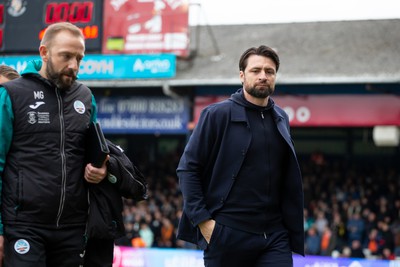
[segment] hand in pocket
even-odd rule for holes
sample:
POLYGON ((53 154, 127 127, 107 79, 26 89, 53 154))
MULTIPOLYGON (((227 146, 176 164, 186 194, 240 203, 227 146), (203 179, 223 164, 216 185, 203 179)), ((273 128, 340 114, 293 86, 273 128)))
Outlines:
POLYGON ((205 239, 208 244, 210 243, 211 238, 213 231, 215 227, 215 220, 209 219, 211 220, 208 220, 201 222, 198 226, 201 232, 201 233, 205 239))

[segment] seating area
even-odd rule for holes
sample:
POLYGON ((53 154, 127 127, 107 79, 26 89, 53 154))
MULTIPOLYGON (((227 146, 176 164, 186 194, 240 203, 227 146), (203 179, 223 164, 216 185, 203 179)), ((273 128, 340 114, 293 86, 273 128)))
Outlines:
MULTIPOLYGON (((378 259, 394 259, 400 257, 400 173, 399 166, 382 166, 382 164, 358 164, 341 159, 332 159, 326 158, 322 155, 313 155, 300 158, 305 193, 304 218, 306 242, 306 254, 313 255, 378 259)), ((154 161, 146 160, 140 163, 140 168, 147 177, 149 185, 149 200, 135 203, 129 200, 125 200, 124 216, 127 233, 123 238, 117 240, 116 244, 122 246, 172 248, 197 248, 193 245, 176 239, 175 235, 178 223, 182 210, 182 199, 175 170, 182 151, 176 151, 154 161)))

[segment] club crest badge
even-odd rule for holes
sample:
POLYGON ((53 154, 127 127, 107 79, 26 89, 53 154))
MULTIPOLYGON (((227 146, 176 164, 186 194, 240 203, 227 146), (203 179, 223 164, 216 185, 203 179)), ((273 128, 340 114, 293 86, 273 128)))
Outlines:
POLYGON ((74 108, 77 113, 82 114, 85 112, 85 107, 83 103, 81 101, 77 100, 74 103, 74 108))
POLYGON ((30 249, 30 245, 28 241, 24 239, 20 239, 15 242, 14 247, 15 251, 19 254, 26 254, 30 249))
POLYGON ((33 111, 31 111, 27 113, 28 117, 28 122, 31 124, 35 124, 37 121, 37 113, 33 111))
POLYGON ((18 17, 25 13, 26 9, 27 1, 23 0, 10 0, 8 9, 7 10, 10 15, 14 17, 18 17))

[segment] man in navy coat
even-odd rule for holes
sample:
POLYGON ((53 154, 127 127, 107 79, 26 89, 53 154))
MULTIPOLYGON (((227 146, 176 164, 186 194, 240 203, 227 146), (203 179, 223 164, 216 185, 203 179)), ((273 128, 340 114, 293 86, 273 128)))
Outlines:
POLYGON ((204 252, 205 267, 286 267, 293 266, 292 252, 304 255, 303 196, 302 177, 291 137, 288 116, 270 97, 274 93, 276 77, 280 62, 275 50, 263 45, 247 49, 242 55, 239 61, 239 74, 243 87, 226 100, 209 106, 202 111, 199 121, 190 138, 179 163, 177 172, 184 199, 184 211, 179 224, 178 238, 198 245, 204 252))

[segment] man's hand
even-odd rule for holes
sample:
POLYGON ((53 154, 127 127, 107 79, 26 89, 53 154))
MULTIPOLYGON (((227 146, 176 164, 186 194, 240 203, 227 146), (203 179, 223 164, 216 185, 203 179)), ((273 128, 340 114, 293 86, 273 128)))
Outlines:
POLYGON ((216 221, 211 219, 209 220, 204 221, 199 224, 198 223, 199 230, 200 228, 201 233, 205 239, 208 244, 210 243, 211 236, 213 232, 215 225, 216 221))
POLYGON ((110 157, 109 155, 108 155, 101 168, 97 168, 93 166, 90 163, 86 165, 85 170, 84 177, 87 182, 96 184, 101 182, 107 175, 107 166, 106 164, 110 157))

